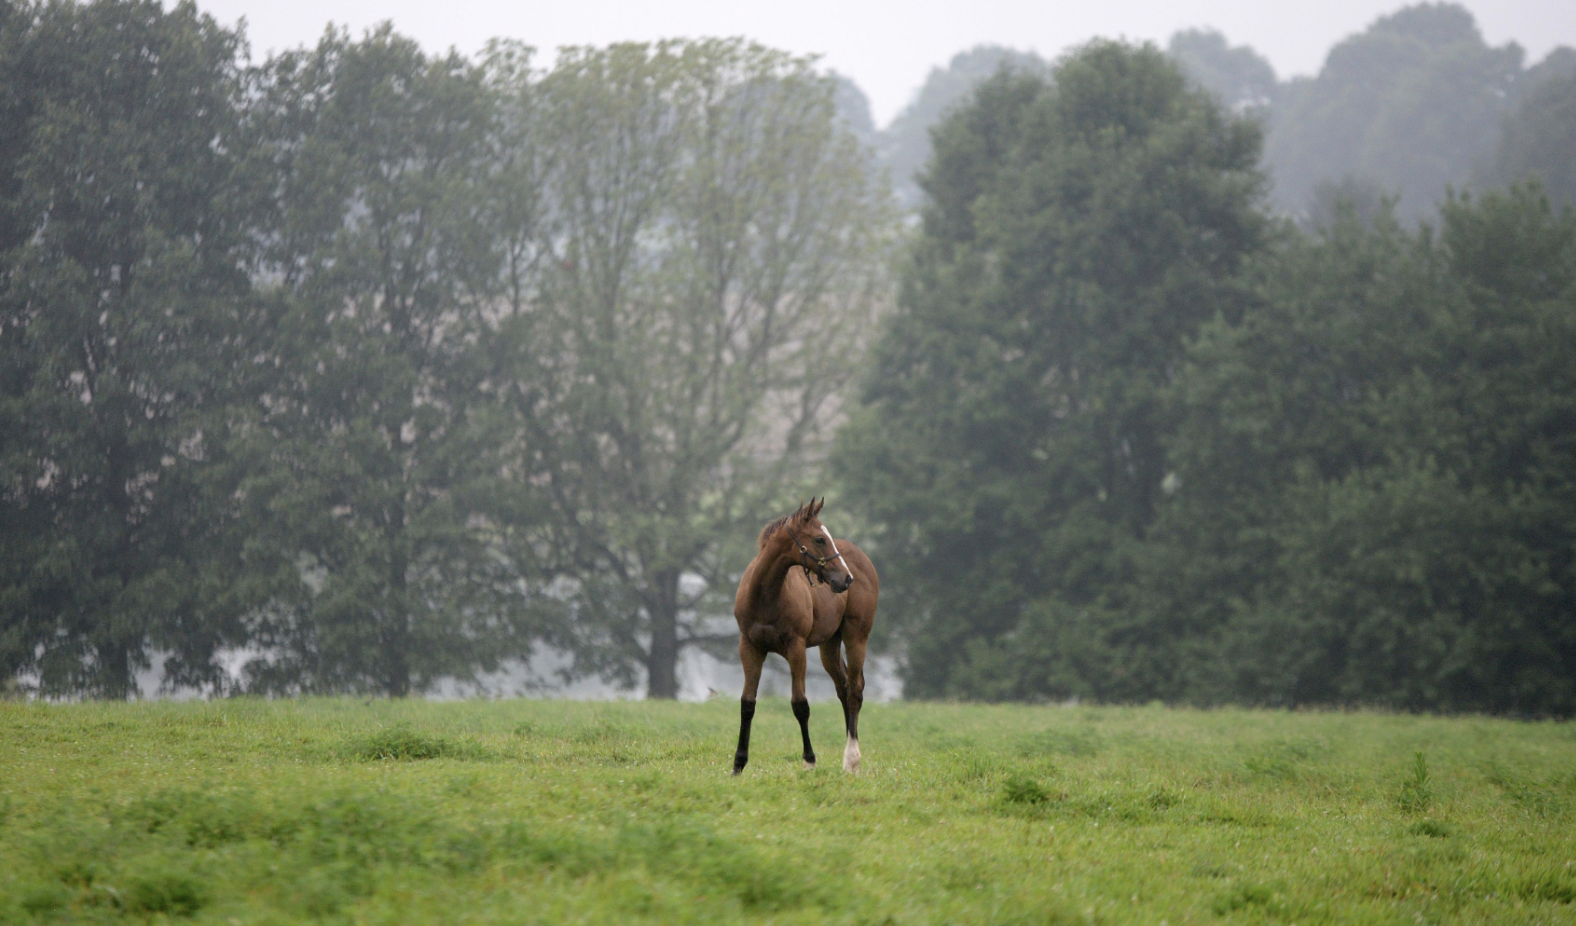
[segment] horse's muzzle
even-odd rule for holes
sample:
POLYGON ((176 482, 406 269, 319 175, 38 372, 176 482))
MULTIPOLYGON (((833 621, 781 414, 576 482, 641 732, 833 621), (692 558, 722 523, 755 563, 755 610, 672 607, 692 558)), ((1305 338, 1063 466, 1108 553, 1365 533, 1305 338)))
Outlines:
POLYGON ((828 578, 828 583, 836 593, 846 592, 853 583, 855 577, 850 573, 846 573, 840 581, 828 578))

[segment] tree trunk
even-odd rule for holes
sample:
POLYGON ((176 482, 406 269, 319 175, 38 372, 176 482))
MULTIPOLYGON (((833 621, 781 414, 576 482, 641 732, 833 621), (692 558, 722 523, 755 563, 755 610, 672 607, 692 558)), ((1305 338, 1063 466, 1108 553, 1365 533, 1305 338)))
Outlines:
POLYGON ((409 696, 411 687, 409 657, 410 620, 407 581, 407 558, 404 545, 405 510, 402 502, 396 504, 389 523, 389 580, 387 626, 384 633, 384 653, 387 670, 386 694, 392 698, 404 698, 409 696))
MULTIPOLYGON (((408 660, 405 652, 404 639, 407 635, 402 627, 391 628, 389 644, 387 648, 388 678, 386 689, 387 695, 392 698, 406 698, 410 692, 410 674, 408 660)), ((403 623, 406 619, 405 609, 397 605, 394 609, 394 620, 398 623, 403 623)))
POLYGON ((97 646, 97 656, 102 666, 100 674, 101 684, 101 694, 103 698, 115 700, 130 700, 135 688, 135 678, 133 673, 130 647, 120 640, 97 646))
MULTIPOLYGON (((121 429, 115 428, 111 433, 107 455, 106 491, 108 507, 115 515, 117 573, 120 591, 124 593, 134 580, 133 502, 128 488, 133 472, 132 452, 127 437, 121 429)), ((130 700, 136 686, 132 661, 132 649, 123 632, 114 628, 118 622, 113 615, 106 622, 112 638, 95 648, 101 666, 100 673, 102 698, 118 700, 130 700)), ((125 598, 124 594, 117 596, 117 606, 123 605, 125 598)))
POLYGON ((675 699, 678 692, 676 669, 678 650, 677 632, 678 588, 678 571, 662 571, 655 575, 648 605, 651 623, 651 642, 647 661, 648 677, 647 697, 655 699, 675 699))

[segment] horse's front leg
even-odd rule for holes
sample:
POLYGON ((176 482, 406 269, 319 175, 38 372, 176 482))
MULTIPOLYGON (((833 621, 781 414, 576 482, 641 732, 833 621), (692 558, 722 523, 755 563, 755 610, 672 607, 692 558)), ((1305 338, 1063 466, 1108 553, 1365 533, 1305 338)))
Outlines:
POLYGON ((809 728, 809 718, 810 712, 805 690, 805 679, 807 667, 806 642, 801 638, 794 637, 790 642, 784 654, 790 666, 792 684, 791 693, 791 703, 794 715, 800 725, 803 743, 803 761, 806 769, 814 768, 816 759, 811 743, 809 728))
POLYGON ((745 678, 741 702, 740 728, 733 770, 734 775, 740 774, 748 762, 750 732, 756 705, 758 689, 766 652, 755 647, 741 634, 739 650, 745 678))

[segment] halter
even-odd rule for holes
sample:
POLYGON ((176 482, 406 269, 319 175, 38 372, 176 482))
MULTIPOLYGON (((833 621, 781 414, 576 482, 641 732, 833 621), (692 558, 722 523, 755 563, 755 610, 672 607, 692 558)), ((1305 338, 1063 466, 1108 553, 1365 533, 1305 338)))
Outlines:
POLYGON ((813 554, 808 549, 799 539, 796 533, 791 526, 785 524, 791 537, 801 553, 801 565, 812 578, 819 578, 826 581, 820 574, 824 569, 827 563, 833 559, 838 560, 851 578, 853 573, 837 548, 834 540, 823 524, 822 530, 832 547, 832 555, 820 557, 813 554), (810 562, 815 563, 815 570, 811 571, 810 562))

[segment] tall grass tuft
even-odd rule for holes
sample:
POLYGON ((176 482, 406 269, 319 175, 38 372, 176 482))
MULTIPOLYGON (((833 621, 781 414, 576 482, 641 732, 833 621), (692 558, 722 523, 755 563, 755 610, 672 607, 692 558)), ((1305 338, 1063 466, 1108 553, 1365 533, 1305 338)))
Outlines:
POLYGON ((347 742, 344 750, 350 757, 365 761, 403 761, 445 758, 471 758, 476 751, 442 737, 422 733, 404 725, 381 729, 347 742))
POLYGON ((1415 754, 1410 776, 1402 782, 1397 799, 1398 806, 1404 813, 1413 814, 1427 813, 1432 804, 1432 793, 1430 783, 1430 775, 1424 753, 1418 750, 1415 754))
POLYGON ((205 905, 207 898, 200 882, 189 875, 178 872, 156 872, 138 877, 131 881, 125 897, 125 909, 130 913, 143 915, 164 914, 168 916, 191 917, 205 905))
POLYGON ((1043 804, 1049 801, 1050 795, 1036 780, 1021 776, 1015 775, 1008 778, 1003 784, 1000 795, 1001 802, 1010 805, 1026 805, 1030 806, 1043 804))

